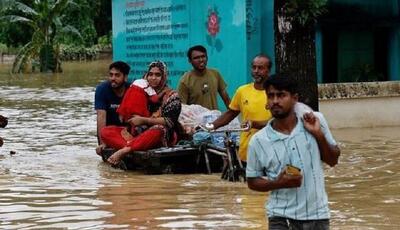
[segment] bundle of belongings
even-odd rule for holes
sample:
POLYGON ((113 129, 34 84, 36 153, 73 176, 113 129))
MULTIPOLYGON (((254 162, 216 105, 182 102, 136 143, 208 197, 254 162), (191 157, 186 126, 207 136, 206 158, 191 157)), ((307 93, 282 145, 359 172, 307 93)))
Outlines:
MULTIPOLYGON (((188 105, 182 104, 182 108, 181 113, 179 118, 179 122, 184 126, 185 132, 193 137, 193 143, 197 145, 203 143, 211 143, 219 147, 223 148, 224 146, 225 132, 220 132, 211 133, 197 128, 200 126, 204 126, 208 123, 211 123, 215 120, 221 115, 221 111, 215 110, 210 110, 206 108, 196 104, 188 105)), ((227 125, 219 128, 218 130, 223 130, 236 129, 240 126, 240 122, 238 118, 236 118, 227 125)), ((240 132, 231 132, 230 134, 232 139, 239 143, 240 132)))

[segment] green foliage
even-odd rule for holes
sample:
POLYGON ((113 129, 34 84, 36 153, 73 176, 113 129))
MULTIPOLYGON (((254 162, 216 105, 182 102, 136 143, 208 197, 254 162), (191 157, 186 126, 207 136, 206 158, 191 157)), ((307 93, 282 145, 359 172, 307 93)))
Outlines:
POLYGON ((26 69, 26 66, 34 59, 39 58, 40 65, 42 71, 48 71, 49 67, 53 71, 61 71, 60 64, 61 63, 58 59, 58 55, 52 55, 59 53, 58 48, 62 38, 74 35, 79 38, 81 38, 81 36, 77 29, 72 26, 63 24, 64 10, 69 6, 76 6, 73 0, 43 0, 39 1, 37 0, 28 5, 25 4, 21 1, 14 1, 10 9, 9 13, 4 16, 0 17, 1 20, 6 20, 9 24, 20 23, 27 25, 32 29, 33 33, 30 41, 23 46, 17 55, 11 72, 20 72, 26 69), (55 63, 55 67, 49 66, 50 61, 47 58, 54 58, 51 63, 55 63))
POLYGON ((19 50, 19 49, 14 47, 10 47, 3 43, 0 43, 0 54, 17 54, 19 50))
POLYGON ((8 46, 10 47, 12 46, 16 47, 21 46, 29 42, 33 32, 31 27, 27 25, 17 25, 14 23, 5 23, 5 21, 2 21, 3 23, 0 22, 0 42, 4 43, 8 46))
POLYGON ((112 41, 112 37, 111 32, 107 35, 106 35, 99 37, 97 43, 99 48, 103 49, 107 48, 111 48, 112 41))
POLYGON ((76 28, 80 31, 82 35, 82 39, 78 40, 71 37, 65 37, 61 40, 63 44, 78 45, 92 46, 97 40, 97 34, 96 30, 94 26, 94 22, 95 10, 92 10, 98 5, 98 1, 88 0, 74 0, 76 4, 76 7, 70 7, 65 10, 64 22, 76 28))
POLYGON ((295 21, 304 26, 305 25, 316 22, 317 18, 327 12, 327 1, 329 0, 288 0, 285 4, 284 9, 286 9, 286 14, 291 17, 293 17, 295 21))
POLYGON ((98 35, 99 36, 107 35, 111 29, 112 27, 112 14, 111 16, 112 1, 110 0, 87 0, 90 2, 95 2, 92 6, 92 11, 95 12, 94 20, 94 24, 98 35))
POLYGON ((64 61, 82 61, 93 60, 98 59, 100 50, 97 46, 93 46, 89 48, 87 48, 81 45, 82 46, 68 45, 62 45, 60 48, 60 59, 64 61))
POLYGON ((5 53, 6 53, 8 49, 7 45, 6 45, 2 43, 0 43, 0 54, 5 53))
MULTIPOLYGON (((108 41, 102 37, 108 35, 111 28, 111 0, 74 0, 68 2, 74 2, 64 9, 63 8, 62 14, 57 21, 62 21, 57 25, 69 25, 80 32, 81 36, 73 35, 77 32, 68 32, 60 33, 63 35, 54 37, 59 43, 69 45, 90 47, 99 42, 99 48, 109 48, 111 43, 111 39, 108 41)), ((21 47, 31 41, 34 30, 28 23, 19 23, 11 22, 8 20, 0 20, 0 43, 4 43, 9 47, 21 47)), ((0 0, 0 17, 3 15, 17 15, 22 16, 23 13, 21 12, 20 7, 14 6, 15 0, 0 0)), ((37 12, 43 12, 43 6, 37 8, 34 4, 39 5, 39 2, 46 2, 43 0, 18 0, 18 2, 30 7, 32 9, 37 12)), ((46 0, 48 7, 57 1, 54 0, 46 0)))
MULTIPOLYGON (((27 43, 31 39, 27 39, 32 35, 32 32, 29 26, 23 25, 18 25, 14 23, 9 23, 8 21, 4 20, 0 20, 0 42, 5 44, 10 47, 11 46, 22 46, 22 45, 27 43)), ((12 5, 13 1, 11 0, 0 0, 0 17, 5 15, 8 14, 14 14, 15 10, 13 11, 12 5)))

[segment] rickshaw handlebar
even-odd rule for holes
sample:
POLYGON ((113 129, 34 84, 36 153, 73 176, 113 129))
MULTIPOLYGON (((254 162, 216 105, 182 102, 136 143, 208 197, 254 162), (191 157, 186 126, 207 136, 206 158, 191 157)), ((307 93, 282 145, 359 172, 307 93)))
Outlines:
POLYGON ((244 126, 235 128, 225 129, 224 128, 220 129, 209 129, 205 127, 208 125, 199 125, 198 127, 202 130, 206 132, 212 133, 233 132, 249 131, 250 129, 250 125, 247 123, 245 123, 244 126))

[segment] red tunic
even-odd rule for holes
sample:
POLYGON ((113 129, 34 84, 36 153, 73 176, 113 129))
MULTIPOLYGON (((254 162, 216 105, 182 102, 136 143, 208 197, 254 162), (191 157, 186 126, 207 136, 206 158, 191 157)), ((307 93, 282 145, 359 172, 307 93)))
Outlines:
POLYGON ((131 85, 128 89, 120 105, 117 110, 117 112, 121 117, 122 115, 123 120, 126 121, 132 117, 134 115, 138 115, 144 117, 150 117, 150 113, 148 109, 148 104, 149 98, 147 94, 144 90, 144 89, 139 87, 135 85, 131 85))

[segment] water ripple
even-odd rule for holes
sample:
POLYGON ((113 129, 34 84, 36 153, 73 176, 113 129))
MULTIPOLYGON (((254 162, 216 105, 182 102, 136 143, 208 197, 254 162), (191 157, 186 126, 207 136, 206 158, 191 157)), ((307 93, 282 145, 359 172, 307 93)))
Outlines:
MULTIPOLYGON (((102 79, 107 70, 108 63, 101 62, 96 64, 65 63, 69 71, 61 75, 42 75, 38 74, 10 76, 4 73, 4 67, 0 68, 0 113, 9 117, 9 126, 5 129, 1 129, 0 136, 5 137, 5 144, 0 150, 0 229, 202 229, 266 229, 264 203, 268 198, 268 194, 250 191, 244 183, 231 183, 220 180, 219 174, 205 175, 143 175, 138 172, 126 172, 109 167, 95 154, 96 138, 95 113, 93 107, 94 87, 102 79), (12 156, 9 151, 16 151, 12 156)), ((400 133, 396 127, 386 128, 333 130, 334 135, 339 142, 342 152, 339 164, 333 168, 326 167, 326 184, 332 212, 331 229, 396 229, 400 224, 399 216, 400 190, 399 168, 397 163, 400 159, 400 133)))

